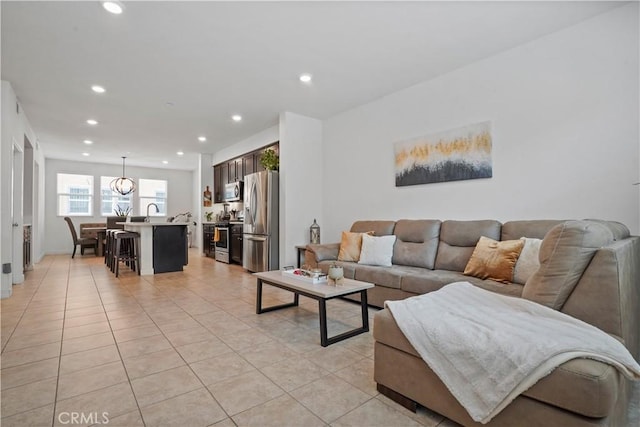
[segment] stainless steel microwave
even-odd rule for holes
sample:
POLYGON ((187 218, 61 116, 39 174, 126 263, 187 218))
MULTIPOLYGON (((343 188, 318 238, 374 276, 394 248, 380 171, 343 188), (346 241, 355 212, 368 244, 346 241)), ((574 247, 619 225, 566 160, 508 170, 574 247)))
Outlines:
POLYGON ((223 198, 225 202, 235 202, 243 200, 243 181, 238 181, 233 183, 225 184, 224 189, 224 196, 223 198))

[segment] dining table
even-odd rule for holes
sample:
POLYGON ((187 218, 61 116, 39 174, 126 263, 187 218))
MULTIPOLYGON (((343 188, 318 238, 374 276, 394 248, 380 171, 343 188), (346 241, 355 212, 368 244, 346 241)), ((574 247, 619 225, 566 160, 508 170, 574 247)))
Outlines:
POLYGON ((96 256, 104 256, 104 244, 106 236, 106 232, 107 228, 106 227, 86 227, 82 230, 89 231, 95 231, 98 242, 97 240, 96 253, 95 251, 96 256))

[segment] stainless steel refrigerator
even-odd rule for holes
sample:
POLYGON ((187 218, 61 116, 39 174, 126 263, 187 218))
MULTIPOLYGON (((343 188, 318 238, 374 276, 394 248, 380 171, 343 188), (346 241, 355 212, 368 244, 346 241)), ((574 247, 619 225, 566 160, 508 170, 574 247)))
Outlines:
POLYGON ((264 171, 244 176, 244 212, 243 235, 243 267, 249 271, 256 272, 275 270, 279 269, 279 179, 278 172, 272 171, 264 171))

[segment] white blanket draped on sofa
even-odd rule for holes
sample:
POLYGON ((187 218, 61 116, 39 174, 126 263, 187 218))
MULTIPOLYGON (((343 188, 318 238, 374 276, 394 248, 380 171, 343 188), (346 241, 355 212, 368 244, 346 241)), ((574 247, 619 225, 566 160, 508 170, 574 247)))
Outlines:
POLYGON ((592 358, 613 365, 630 379, 640 379, 640 367, 625 347, 618 341, 599 329, 565 314, 525 299, 504 296, 481 289, 467 282, 456 282, 437 291, 399 301, 389 301, 385 303, 402 331, 428 365, 439 377, 475 421, 487 423, 513 400, 562 363, 575 358, 592 358))

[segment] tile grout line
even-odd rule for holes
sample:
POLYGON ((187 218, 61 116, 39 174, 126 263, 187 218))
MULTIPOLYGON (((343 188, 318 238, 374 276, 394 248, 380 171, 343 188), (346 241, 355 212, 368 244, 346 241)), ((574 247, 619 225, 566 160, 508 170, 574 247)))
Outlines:
MULTIPOLYGON (((94 284, 98 293, 98 296, 102 305, 113 340, 120 359, 120 362, 127 378, 127 382, 131 391, 133 397, 141 419, 144 426, 146 426, 141 408, 132 385, 128 370, 127 369, 117 341, 108 315, 104 306, 104 303, 100 289, 95 282, 95 278, 93 274, 93 270, 91 269, 91 274, 94 279, 94 284)), ((121 281, 121 279, 116 278, 118 281, 118 286, 124 286, 121 281)), ((124 288, 127 292, 127 293, 131 294, 128 289, 124 288)))
POLYGON ((62 353, 63 349, 64 335, 64 327, 66 319, 66 311, 69 289, 70 276, 71 266, 71 257, 67 262, 67 278, 65 292, 65 298, 63 316, 63 322, 62 333, 60 339, 60 348, 58 358, 58 369, 56 381, 56 385, 53 405, 52 421, 51 426, 53 427, 55 425, 57 404, 58 399, 58 395, 60 380, 60 372, 62 353))
MULTIPOLYGON (((45 277, 51 267, 52 263, 49 263, 44 274, 43 274, 31 296, 28 301, 25 305, 23 309, 19 319, 11 332, 9 337, 4 345, 1 350, 0 354, 4 353, 6 347, 13 336, 16 330, 23 318, 25 313, 32 302, 35 296, 42 285, 45 277)), ((15 287, 16 285, 11 284, 15 287)))
MULTIPOLYGON (((165 333, 156 322, 152 316, 147 311, 144 306, 140 305, 137 297, 130 293, 131 295, 149 318, 154 325, 160 332, 163 337, 170 345, 172 350, 174 350, 183 361, 186 367, 188 368, 203 387, 230 420, 231 417, 214 396, 200 378, 193 370, 187 361, 183 357, 173 344, 168 338, 165 333)), ((129 375, 125 364, 125 369, 129 383, 142 419, 146 426, 144 416, 137 398, 133 389, 129 375)), ((149 405, 151 406, 192 392, 196 390, 189 390, 189 391, 155 402, 149 405)), ((186 312, 183 308, 177 305, 170 296, 167 296, 168 299, 185 313, 193 320, 199 323, 191 314, 186 312)), ((161 294, 166 296, 165 292, 144 278, 141 278, 151 286, 158 290, 161 294)), ((124 366, 124 358, 123 360, 117 341, 116 346, 120 355, 123 364, 124 366)), ((167 371, 167 370, 154 373, 145 376, 145 377, 167 371)), ((153 353, 147 353, 141 356, 152 354, 153 353)), ((173 370, 177 368, 169 368, 173 370)), ((115 341, 115 334, 114 339, 115 341)))

